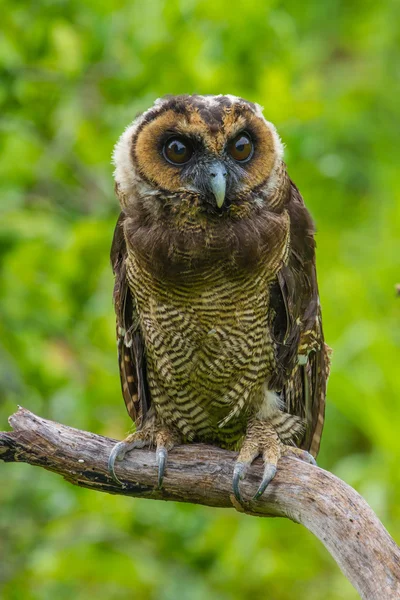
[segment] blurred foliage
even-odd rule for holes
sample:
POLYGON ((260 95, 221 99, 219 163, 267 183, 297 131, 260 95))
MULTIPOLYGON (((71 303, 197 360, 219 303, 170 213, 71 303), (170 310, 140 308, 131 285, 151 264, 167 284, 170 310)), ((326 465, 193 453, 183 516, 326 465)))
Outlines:
MULTIPOLYGON (((326 337, 334 351, 325 431, 319 462, 357 488, 365 496, 394 537, 400 540, 400 382, 399 378, 400 304, 393 287, 400 278, 400 192, 398 187, 400 66, 399 3, 395 0, 376 2, 365 0, 286 1, 168 0, 41 0, 37 2, 1 0, 2 32, 0 39, 0 297, 0 425, 3 430, 18 403, 49 418, 121 439, 131 426, 121 397, 115 352, 112 277, 107 258, 118 208, 114 195, 110 155, 116 139, 135 115, 165 93, 233 93, 261 103, 285 141, 288 170, 302 192, 318 226, 318 269, 326 337)), ((229 511, 113 497, 73 488, 56 476, 25 465, 0 465, 0 596, 12 600, 140 598, 162 600, 240 600, 245 598, 353 600, 358 597, 320 543, 307 531, 286 520, 258 520, 229 511)))

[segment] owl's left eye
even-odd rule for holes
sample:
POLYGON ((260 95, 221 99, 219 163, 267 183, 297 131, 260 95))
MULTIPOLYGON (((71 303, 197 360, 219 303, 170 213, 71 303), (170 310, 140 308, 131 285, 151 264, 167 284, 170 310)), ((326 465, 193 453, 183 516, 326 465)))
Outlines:
POLYGON ((183 164, 189 161, 193 153, 193 149, 189 142, 179 137, 175 137, 168 139, 163 148, 163 152, 164 156, 168 162, 179 165, 183 164))
POLYGON ((253 155, 254 147, 253 142, 249 134, 242 132, 233 139, 228 146, 228 150, 230 154, 236 161, 241 162, 245 162, 249 160, 253 155))

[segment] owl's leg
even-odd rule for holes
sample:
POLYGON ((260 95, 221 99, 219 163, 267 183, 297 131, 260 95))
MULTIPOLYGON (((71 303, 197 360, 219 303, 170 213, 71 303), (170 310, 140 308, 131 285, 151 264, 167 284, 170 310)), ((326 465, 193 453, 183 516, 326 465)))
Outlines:
POLYGON ((255 418, 251 419, 234 468, 233 481, 233 493, 239 503, 243 502, 240 492, 239 485, 251 463, 260 455, 264 458, 264 470, 262 480, 253 500, 259 499, 276 473, 278 460, 283 455, 290 455, 316 465, 314 458, 306 451, 290 445, 303 430, 303 424, 300 418, 289 414, 280 412, 266 421, 255 418))
POLYGON ((145 423, 142 429, 131 434, 124 440, 116 444, 112 450, 108 462, 108 469, 111 476, 116 482, 122 485, 115 472, 115 465, 116 461, 122 461, 127 453, 133 449, 146 447, 156 447, 156 458, 158 469, 158 487, 161 488, 162 484, 168 457, 168 452, 181 441, 177 433, 160 423, 154 418, 150 417, 145 423))

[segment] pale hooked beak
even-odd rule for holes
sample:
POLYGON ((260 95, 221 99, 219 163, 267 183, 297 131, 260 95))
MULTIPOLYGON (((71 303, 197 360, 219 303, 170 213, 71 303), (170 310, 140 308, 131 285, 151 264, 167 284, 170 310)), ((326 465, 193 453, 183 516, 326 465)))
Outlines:
POLYGON ((218 208, 221 208, 223 204, 225 199, 226 189, 226 181, 227 173, 226 169, 221 163, 215 163, 211 165, 209 172, 210 178, 210 183, 211 189, 215 197, 216 203, 218 208))

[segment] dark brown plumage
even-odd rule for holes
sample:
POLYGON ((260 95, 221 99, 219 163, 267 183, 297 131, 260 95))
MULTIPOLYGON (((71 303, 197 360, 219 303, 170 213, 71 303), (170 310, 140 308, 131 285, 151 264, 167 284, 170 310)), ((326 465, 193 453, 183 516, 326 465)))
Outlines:
POLYGON ((317 455, 322 431, 329 360, 323 337, 315 268, 314 226, 298 190, 288 177, 282 158, 282 146, 274 127, 263 118, 259 106, 231 96, 187 96, 162 99, 128 128, 115 148, 116 188, 122 210, 114 235, 111 258, 116 279, 114 293, 121 379, 125 404, 138 430, 117 446, 109 462, 114 474, 114 461, 131 448, 147 444, 156 446, 161 483, 168 450, 176 443, 202 441, 240 450, 234 477, 234 493, 240 500, 239 481, 247 465, 259 454, 265 456, 265 476, 257 494, 261 494, 275 473, 277 460, 292 445, 292 452, 302 455, 298 447, 317 455))

